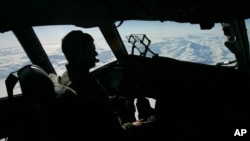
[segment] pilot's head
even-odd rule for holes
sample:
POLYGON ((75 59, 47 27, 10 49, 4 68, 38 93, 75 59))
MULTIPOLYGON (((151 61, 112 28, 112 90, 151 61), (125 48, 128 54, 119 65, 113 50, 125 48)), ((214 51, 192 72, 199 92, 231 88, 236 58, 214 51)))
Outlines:
POLYGON ((65 56, 69 63, 70 64, 79 66, 84 67, 90 68, 94 67, 97 59, 96 58, 96 57, 98 54, 95 49, 94 40, 91 35, 90 35, 79 30, 74 30, 70 32, 62 39, 62 50, 65 56))

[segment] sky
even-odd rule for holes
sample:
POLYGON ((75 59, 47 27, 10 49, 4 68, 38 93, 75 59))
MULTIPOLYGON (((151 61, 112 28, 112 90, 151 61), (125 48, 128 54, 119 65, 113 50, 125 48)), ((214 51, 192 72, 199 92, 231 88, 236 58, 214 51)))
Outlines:
MULTIPOLYGON (((125 22, 117 28, 128 50, 129 54, 132 46, 125 37, 131 34, 146 34, 151 41, 150 48, 162 56, 172 57, 177 59, 202 62, 207 63, 213 63, 220 60, 223 61, 233 57, 226 49, 224 46, 224 42, 226 38, 223 34, 223 30, 220 24, 216 24, 212 30, 204 30, 200 33, 200 28, 198 24, 185 24, 185 26, 172 22, 147 22, 143 23, 135 21, 128 21, 130 22, 125 22), (202 59, 205 55, 207 59, 202 59)), ((61 75, 65 70, 66 59, 64 57, 61 51, 61 40, 70 30, 81 30, 84 32, 90 33, 94 38, 96 47, 99 54, 98 58, 102 61, 96 65, 98 67, 114 60, 116 60, 100 31, 99 28, 95 28, 85 29, 71 25, 65 26, 46 26, 34 27, 34 30, 43 46, 58 74, 61 75)), ((12 32, 6 32, 4 33, 0 33, 0 87, 0 97, 5 96, 6 94, 6 90, 4 84, 5 79, 9 73, 18 69, 24 65, 30 63, 29 60, 22 49, 20 44, 12 32)), ((246 23, 248 30, 250 27, 250 23, 248 20, 246 23)))

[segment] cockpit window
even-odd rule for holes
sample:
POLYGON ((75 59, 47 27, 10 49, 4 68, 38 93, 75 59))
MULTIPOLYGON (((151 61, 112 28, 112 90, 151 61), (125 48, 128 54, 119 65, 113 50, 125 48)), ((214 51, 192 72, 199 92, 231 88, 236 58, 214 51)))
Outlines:
MULTIPOLYGON (((65 65, 67 62, 61 50, 61 41, 64 36, 69 32, 73 30, 81 30, 92 35, 95 41, 94 40, 98 54, 97 58, 101 61, 96 64, 96 67, 91 70, 91 71, 96 69, 104 65, 116 60, 116 59, 110 48, 106 42, 103 36, 98 28, 90 28, 86 29, 74 26, 67 25, 63 26, 38 26, 33 28, 35 32, 50 60, 58 75, 62 75, 65 70, 65 65)), ((31 63, 29 59, 21 46, 21 45, 15 36, 12 32, 6 32, 0 34, 0 73, 1 71, 0 78, 0 97, 6 97, 7 93, 5 85, 5 80, 10 73, 17 70, 23 66, 31 63)), ((14 94, 19 94, 21 91, 18 83, 14 90, 14 94)))
MULTIPOLYGON (((5 80, 10 73, 15 71, 27 64, 30 64, 30 61, 27 56, 20 44, 19 42, 13 33, 14 32, 9 31, 9 32, 0 33, 0 77, 0 98, 2 97, 6 97, 7 95, 7 93, 5 85, 5 80)), ((15 88, 13 93, 16 94, 20 93, 20 89, 19 85, 16 85, 16 88, 15 88)))
POLYGON ((65 65, 67 62, 61 50, 61 41, 64 36, 69 32, 73 30, 81 30, 92 35, 94 39, 94 41, 96 48, 97 53, 98 51, 98 55, 97 58, 101 61, 96 64, 96 67, 91 70, 93 70, 113 61, 116 60, 116 59, 107 43, 106 42, 103 36, 98 28, 90 28, 86 29, 70 25, 65 25, 61 26, 40 26, 34 27, 34 30, 37 35, 49 58, 58 75, 62 75, 65 70, 65 65))
POLYGON ((250 19, 246 19, 245 22, 247 30, 248 40, 249 44, 250 42, 250 35, 249 37, 250 33, 250 19))
POLYGON ((179 23, 167 21, 168 22, 136 21, 126 21, 118 27, 118 31, 119 31, 127 50, 129 54, 151 57, 157 54, 158 56, 167 57, 179 60, 201 63, 204 64, 215 65, 220 62, 232 61, 236 59, 234 55, 227 47, 225 47, 224 43, 227 39, 226 35, 225 37, 221 23, 215 24, 213 28, 208 30, 201 30, 199 24, 179 23), (133 35, 137 36, 138 42, 143 35, 144 35, 149 39, 150 43, 148 46, 148 50, 146 53, 139 49, 146 45, 139 42, 138 49, 133 45, 133 41, 129 41, 129 37, 133 36, 133 35))

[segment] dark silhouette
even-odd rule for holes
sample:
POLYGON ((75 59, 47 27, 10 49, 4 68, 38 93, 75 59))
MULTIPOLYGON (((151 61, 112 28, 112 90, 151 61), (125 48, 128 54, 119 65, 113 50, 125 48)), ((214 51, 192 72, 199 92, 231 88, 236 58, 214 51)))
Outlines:
POLYGON ((119 118, 121 124, 127 123, 128 122, 132 122, 136 121, 135 114, 136 109, 133 102, 135 100, 133 99, 129 99, 123 96, 114 95, 109 97, 112 104, 113 105, 116 112, 119 118))
POLYGON ((155 119, 154 120, 155 116, 154 118, 155 114, 155 111, 151 106, 149 101, 150 100, 144 97, 140 97, 138 98, 137 99, 136 105, 138 112, 138 118, 141 119, 150 120, 154 121, 155 119))
POLYGON ((138 133, 139 139, 143 139, 141 138, 148 139, 154 139, 155 135, 154 133, 155 131, 156 126, 155 125, 157 117, 156 116, 155 109, 154 109, 151 107, 149 99, 145 97, 138 97, 136 103, 136 105, 138 113, 138 118, 144 122, 148 123, 146 124, 141 128, 140 129, 138 133))
POLYGON ((128 98, 123 96, 115 95, 109 97, 112 104, 113 105, 119 120, 122 128, 123 128, 125 134, 128 138, 133 140, 136 139, 143 139, 141 138, 148 136, 143 134, 147 133, 146 132, 148 130, 144 128, 148 128, 150 123, 153 122, 147 119, 141 119, 137 120, 136 121, 135 114, 136 109, 134 103, 134 98, 128 98))
POLYGON ((90 73, 90 69, 95 66, 95 64, 97 61, 96 56, 98 55, 95 49, 94 40, 92 36, 79 30, 75 30, 68 33, 62 40, 62 50, 68 62, 66 65, 68 77, 70 81, 69 87, 76 91, 79 97, 79 112, 83 115, 76 117, 79 122, 78 124, 79 128, 79 133, 75 133, 84 139, 88 137, 92 140, 103 138, 110 139, 114 139, 120 136, 122 132, 122 128, 120 127, 119 122, 113 109, 111 105, 106 92, 94 76, 90 73))
POLYGON ((56 93, 54 91, 54 86, 47 73, 40 67, 36 65, 28 65, 26 66, 25 66, 18 71, 18 73, 20 85, 23 95, 25 98, 30 100, 31 101, 35 101, 41 103, 45 103, 48 101, 55 100, 56 97, 56 93))
POLYGON ((47 73, 43 69, 38 66, 34 65, 27 65, 17 71, 19 81, 22 92, 22 101, 14 103, 12 103, 12 118, 10 128, 8 137, 8 141, 44 141, 55 140, 54 134, 56 130, 55 130, 53 122, 54 115, 52 115, 53 111, 53 103, 55 103, 56 98, 56 94, 54 91, 54 86, 47 73))

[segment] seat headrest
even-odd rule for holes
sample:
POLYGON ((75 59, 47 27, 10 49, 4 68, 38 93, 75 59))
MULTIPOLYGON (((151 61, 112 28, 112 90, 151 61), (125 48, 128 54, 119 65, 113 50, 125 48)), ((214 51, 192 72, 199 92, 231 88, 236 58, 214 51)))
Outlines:
POLYGON ((53 83, 46 72, 40 67, 36 65, 29 65, 22 68, 17 72, 19 79, 20 86, 24 97, 25 97, 32 100, 39 101, 47 101, 55 98, 56 96, 55 92, 54 91, 54 85, 53 83))

